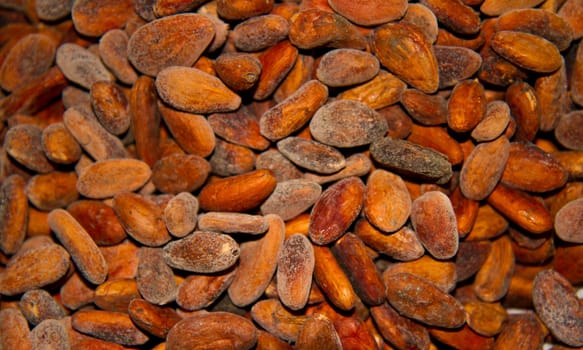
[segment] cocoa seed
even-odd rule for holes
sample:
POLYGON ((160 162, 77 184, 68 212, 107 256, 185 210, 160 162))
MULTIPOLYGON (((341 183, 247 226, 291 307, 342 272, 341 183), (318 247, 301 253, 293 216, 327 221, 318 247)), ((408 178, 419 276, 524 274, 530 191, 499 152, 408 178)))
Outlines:
POLYGON ((95 284, 99 284, 104 282, 107 276, 108 270, 107 264, 102 254, 95 243, 79 223, 66 211, 62 209, 55 209, 50 212, 48 218, 49 225, 61 243, 68 251, 76 266, 83 276, 90 282, 95 284))
POLYGON ((164 68, 172 66, 191 66, 198 58, 210 43, 214 35, 215 31, 211 21, 207 17, 196 14, 180 14, 175 16, 160 18, 141 27, 130 37, 128 44, 128 58, 137 69, 143 73, 154 77, 164 68), (182 48, 176 51, 174 45, 178 45, 182 48))
POLYGON ((392 276, 385 280, 387 288, 387 299, 391 305, 402 315, 409 317, 429 325, 447 328, 456 328, 462 326, 465 322, 465 316, 462 304, 451 296, 441 291, 431 283, 420 278, 407 273, 400 273, 392 276))
POLYGON ((459 236, 454 212, 449 199, 443 193, 436 191, 429 191, 413 201, 411 209, 411 220, 414 228, 421 242, 430 254, 438 259, 447 259, 453 257, 457 252, 459 244, 459 236))
POLYGON ((416 26, 406 23, 388 23, 376 29, 373 34, 373 49, 381 64, 386 67, 389 71, 414 87, 426 93, 432 93, 436 91, 439 85, 438 65, 432 48, 426 40, 425 35, 416 26), (400 47, 400 50, 393 50, 393 47, 400 47))
POLYGON ((340 100, 329 103, 319 108, 310 121, 310 132, 315 139, 325 144, 336 147, 345 148, 360 146, 368 144, 383 137, 388 130, 388 126, 385 119, 371 108, 362 103, 354 101, 344 101, 340 100))
POLYGON ((303 308, 307 303, 310 290, 315 259, 312 245, 306 236, 300 234, 296 234, 288 238, 284 243, 278 257, 277 267, 277 289, 279 297, 284 305, 293 310, 298 310, 303 308))
POLYGON ((303 168, 324 174, 330 174, 338 171, 345 167, 346 163, 344 156, 339 151, 332 147, 318 142, 304 139, 297 137, 287 137, 277 143, 277 149, 295 164, 303 168))
POLYGON ((581 305, 575 295, 572 287, 568 281, 558 273, 551 270, 539 272, 535 278, 533 288, 533 304, 538 315, 554 336, 564 343, 574 347, 583 345, 582 323, 583 321, 582 314, 581 305))
POLYGON ((40 288, 51 284, 57 281, 66 274, 70 266, 70 256, 64 248, 56 244, 46 244, 39 247, 30 249, 20 254, 13 257, 10 265, 0 272, 0 294, 5 295, 14 295, 23 293, 29 290, 40 288))
POLYGON ((385 137, 372 143, 370 148, 371 156, 384 167, 403 175, 411 175, 425 180, 434 181, 438 183, 445 183, 451 178, 452 174, 451 166, 444 155, 436 151, 402 140, 393 139, 389 137, 385 137))
POLYGON ((325 54, 320 60, 316 71, 316 75, 319 80, 328 86, 333 87, 339 87, 359 84, 367 81, 373 78, 379 71, 380 64, 375 56, 369 53, 353 49, 336 49, 325 54))
POLYGON ((188 271, 203 273, 211 273, 225 270, 234 264, 239 257, 240 252, 239 245, 230 237, 226 235, 202 231, 197 231, 183 239, 168 243, 164 248, 163 257, 167 264, 175 268, 188 271))
POLYGON ((173 272, 169 266, 165 263, 163 256, 163 252, 161 248, 142 247, 139 254, 140 258, 136 277, 137 287, 141 296, 147 301, 156 305, 163 305, 173 301, 176 297, 177 291, 177 287, 173 272))
POLYGON ((339 181, 324 191, 312 209, 310 218, 309 235, 310 239, 315 243, 320 245, 324 245, 335 241, 343 235, 358 215, 363 205, 364 197, 364 185, 360 179, 355 177, 350 177, 339 181))
POLYGON ((368 0, 217 0, 5 0, 0 3, 0 295, 0 348, 62 347, 76 349, 169 348, 270 349, 549 348, 580 347, 581 317, 575 290, 583 281, 580 217, 583 173, 582 127, 583 83, 582 0, 368 0))
POLYGON ((0 190, 0 217, 3 223, 0 227, 0 250, 6 254, 12 254, 16 253, 24 242, 26 231, 26 223, 28 219, 28 203, 26 195, 26 184, 24 180, 21 176, 15 174, 3 180, 0 190))

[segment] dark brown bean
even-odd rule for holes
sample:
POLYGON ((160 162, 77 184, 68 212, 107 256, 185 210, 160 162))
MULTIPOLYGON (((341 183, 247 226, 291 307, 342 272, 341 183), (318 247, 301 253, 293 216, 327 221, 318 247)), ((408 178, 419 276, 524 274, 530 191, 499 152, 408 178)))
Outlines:
POLYGON ((371 145, 370 150, 372 158, 384 167, 403 175, 413 175, 418 178, 439 183, 437 184, 448 182, 452 175, 451 165, 448 161, 446 156, 434 150, 411 143, 407 141, 386 137, 375 141, 371 145))

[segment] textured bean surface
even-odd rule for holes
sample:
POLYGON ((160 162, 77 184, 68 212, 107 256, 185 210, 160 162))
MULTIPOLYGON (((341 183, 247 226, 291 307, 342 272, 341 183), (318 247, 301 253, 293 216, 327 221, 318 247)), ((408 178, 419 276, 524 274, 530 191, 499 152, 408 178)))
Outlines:
POLYGON ((374 141, 370 148, 371 156, 384 167, 404 175, 412 175, 422 179, 443 183, 448 181, 451 177, 452 173, 451 166, 444 155, 433 150, 402 140, 393 139, 388 137, 374 141))
POLYGON ((571 346, 581 346, 583 343, 583 319, 581 305, 576 297, 572 288, 562 275, 551 270, 538 273, 534 280, 533 291, 533 301, 535 309, 537 313, 546 326, 550 329, 551 333, 561 341, 571 346))
POLYGON ((459 244, 459 235, 457 227, 455 215, 449 199, 443 193, 436 191, 430 191, 419 197, 412 203, 411 212, 411 220, 414 228, 420 240, 429 253, 438 259, 447 259, 454 256, 457 252, 459 244))
POLYGON ((327 174, 333 173, 338 171, 345 167, 346 163, 344 156, 339 151, 332 147, 318 142, 295 137, 289 137, 278 142, 277 147, 279 151, 295 164, 301 167, 318 173, 327 174))
POLYGON ((191 66, 198 58, 210 43, 214 35, 214 28, 212 22, 205 16, 194 14, 182 14, 159 19, 141 27, 130 37, 128 44, 128 58, 137 69, 145 74, 155 76, 161 69, 171 66, 191 66))
POLYGON ((322 193, 321 196, 315 204, 311 212, 310 219, 309 236, 314 243, 322 245, 333 242, 342 236, 358 215, 363 205, 364 195, 364 186, 361 180, 355 177, 350 177, 339 181, 322 193))
POLYGON ((362 103, 350 101, 336 101, 327 104, 319 109, 313 117, 310 123, 310 132, 315 139, 321 142, 332 146, 345 148, 366 145, 377 139, 381 138, 387 131, 388 127, 385 119, 371 108, 362 103))
POLYGON ((163 256, 166 263, 172 267, 184 270, 196 272, 209 273, 225 270, 234 264, 238 259, 240 252, 238 244, 229 236, 210 232, 198 231, 178 241, 172 242, 165 246, 163 256))
POLYGON ((5 349, 327 349, 561 349, 583 347, 579 294, 583 285, 582 211, 583 189, 583 0, 0 0, 0 348, 5 349))
POLYGON ((306 304, 308 300, 315 260, 312 245, 305 235, 297 234, 288 238, 285 242, 278 258, 277 281, 278 294, 284 305, 293 310, 297 310, 303 308, 306 304))
POLYGON ((387 288, 387 299, 391 305, 401 314, 417 320, 429 325, 448 328, 455 328, 461 326, 465 321, 465 316, 462 304, 451 296, 441 291, 431 283, 420 278, 407 273, 400 273, 392 276, 386 280, 387 288))
POLYGON ((50 212, 48 216, 48 223, 57 238, 70 254, 77 268, 88 281, 95 284, 100 284, 104 282, 107 276, 108 268, 106 261, 96 245, 89 235, 77 221, 67 211, 60 209, 55 209, 50 212))

